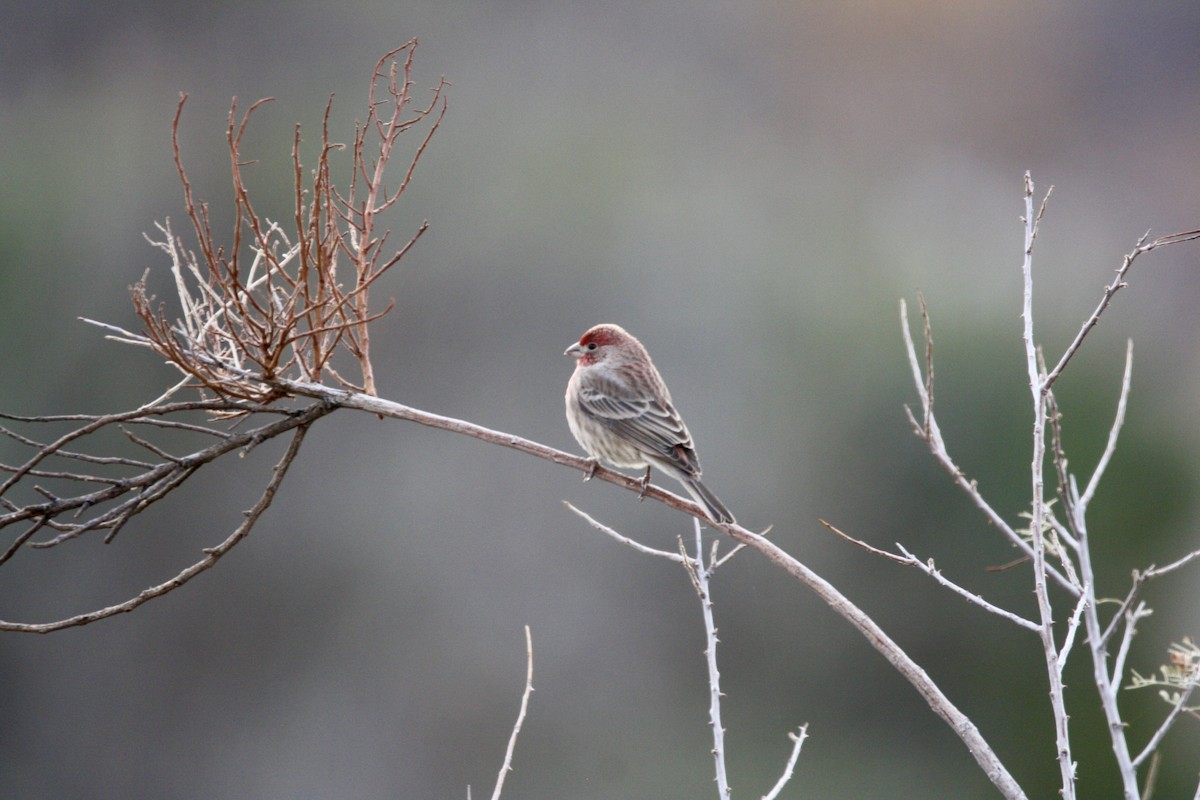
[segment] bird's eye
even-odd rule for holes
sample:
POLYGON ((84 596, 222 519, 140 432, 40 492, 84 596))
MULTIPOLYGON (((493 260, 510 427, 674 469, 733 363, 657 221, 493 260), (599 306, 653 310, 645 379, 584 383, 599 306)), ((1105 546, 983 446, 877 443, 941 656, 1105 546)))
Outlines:
POLYGON ((587 350, 593 351, 597 349, 597 344, 594 342, 590 342, 587 346, 587 350))

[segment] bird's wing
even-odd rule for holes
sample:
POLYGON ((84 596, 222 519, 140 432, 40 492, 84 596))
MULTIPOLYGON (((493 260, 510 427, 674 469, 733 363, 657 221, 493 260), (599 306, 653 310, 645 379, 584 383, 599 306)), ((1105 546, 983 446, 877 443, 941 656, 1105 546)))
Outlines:
POLYGON ((629 439, 645 452, 670 463, 689 475, 699 473, 699 467, 690 433, 674 407, 651 394, 638 393, 612 381, 599 379, 582 382, 577 396, 584 411, 613 431, 629 439))

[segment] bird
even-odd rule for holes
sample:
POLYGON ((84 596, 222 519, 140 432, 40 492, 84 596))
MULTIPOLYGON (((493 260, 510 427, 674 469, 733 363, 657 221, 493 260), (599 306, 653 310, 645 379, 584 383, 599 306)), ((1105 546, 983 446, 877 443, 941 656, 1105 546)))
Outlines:
POLYGON ((593 475, 598 461, 617 468, 646 468, 641 487, 644 495, 653 467, 679 481, 715 523, 732 524, 735 518, 721 501, 701 480, 701 469, 690 432, 672 403, 670 392, 641 341, 616 324, 604 323, 589 329, 563 353, 577 361, 565 393, 566 417, 572 434, 593 461, 585 480, 593 475))

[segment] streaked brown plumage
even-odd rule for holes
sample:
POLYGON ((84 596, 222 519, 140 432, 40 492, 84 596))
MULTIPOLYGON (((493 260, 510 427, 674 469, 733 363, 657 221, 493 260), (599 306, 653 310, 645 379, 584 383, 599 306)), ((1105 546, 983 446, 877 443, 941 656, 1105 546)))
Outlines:
POLYGON ((566 392, 566 415, 571 431, 579 443, 590 456, 613 467, 648 469, 655 467, 679 481, 715 522, 732 523, 735 519, 725 506, 700 480, 701 470, 690 433, 672 403, 669 391, 645 348, 637 339, 617 325, 601 324, 590 329, 566 351, 577 363, 566 392))

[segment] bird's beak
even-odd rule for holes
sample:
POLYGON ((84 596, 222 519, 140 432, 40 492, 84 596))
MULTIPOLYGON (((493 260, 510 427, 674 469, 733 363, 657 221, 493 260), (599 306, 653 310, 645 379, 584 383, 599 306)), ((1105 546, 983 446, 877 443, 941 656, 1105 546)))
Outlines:
POLYGON ((574 343, 564 351, 564 355, 578 359, 584 354, 584 350, 578 342, 574 343))

